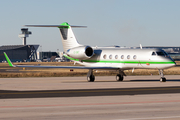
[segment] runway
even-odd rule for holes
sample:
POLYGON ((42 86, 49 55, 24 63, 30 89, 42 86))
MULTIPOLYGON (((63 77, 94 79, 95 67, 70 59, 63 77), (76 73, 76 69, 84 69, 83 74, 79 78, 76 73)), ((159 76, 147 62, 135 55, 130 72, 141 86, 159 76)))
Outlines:
POLYGON ((161 87, 143 88, 123 88, 105 89, 91 89, 67 90, 57 90, 33 91, 16 91, 0 90, 0 99, 5 99, 22 98, 41 98, 58 97, 80 97, 97 96, 114 96, 119 95, 117 96, 124 95, 135 95, 152 94, 159 94, 176 93, 180 93, 180 86, 176 86, 178 87, 161 87))
POLYGON ((54 120, 58 119, 69 120, 93 120, 91 119, 100 120, 167 120, 180 120, 180 75, 174 76, 166 76, 168 82, 164 83, 159 82, 159 76, 127 76, 123 82, 116 82, 114 76, 97 77, 95 83, 90 83, 86 82, 86 77, 70 77, 36 78, 0 78, 0 119, 16 120, 23 119, 29 120, 42 119, 49 119, 54 120))

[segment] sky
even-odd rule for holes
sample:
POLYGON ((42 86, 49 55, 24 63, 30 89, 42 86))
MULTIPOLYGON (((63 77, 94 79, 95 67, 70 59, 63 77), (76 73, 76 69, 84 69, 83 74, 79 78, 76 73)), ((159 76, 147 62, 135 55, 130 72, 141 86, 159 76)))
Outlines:
MULTIPOLYGON (((58 25, 64 22, 67 22, 71 25, 78 25, 87 26, 87 28, 73 28, 73 31, 79 43, 81 44, 93 46, 112 46, 114 45, 131 47, 135 46, 139 46, 140 43, 143 46, 180 46, 180 0, 0 0, 0 46, 5 45, 22 45, 22 40, 18 36, 21 32, 21 28, 26 28, 22 25, 58 25)), ((34 28, 32 27, 28 29, 33 33, 27 39, 27 44, 36 44, 40 45, 38 51, 63 51, 60 33, 58 28, 34 28)))

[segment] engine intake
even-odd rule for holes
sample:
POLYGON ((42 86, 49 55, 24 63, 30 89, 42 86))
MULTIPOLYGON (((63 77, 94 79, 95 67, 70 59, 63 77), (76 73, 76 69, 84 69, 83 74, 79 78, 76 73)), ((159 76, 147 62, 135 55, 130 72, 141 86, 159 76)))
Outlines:
POLYGON ((89 46, 80 46, 78 47, 77 47, 67 50, 67 55, 75 59, 78 59, 83 60, 91 58, 94 54, 94 50, 89 46))

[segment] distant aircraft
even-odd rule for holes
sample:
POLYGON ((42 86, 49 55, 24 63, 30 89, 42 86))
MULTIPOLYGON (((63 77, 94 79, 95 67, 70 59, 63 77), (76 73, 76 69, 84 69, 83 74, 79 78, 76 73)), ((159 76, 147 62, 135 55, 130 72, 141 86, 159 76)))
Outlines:
POLYGON ((60 29, 61 36, 64 52, 64 56, 69 59, 73 61, 82 65, 84 66, 41 66, 19 65, 13 65, 7 55, 4 53, 7 60, 10 66, 15 67, 25 67, 46 68, 56 68, 77 69, 89 69, 89 71, 87 74, 87 78, 88 82, 94 82, 95 78, 93 74, 94 69, 95 70, 114 70, 118 72, 116 76, 116 80, 119 81, 123 81, 124 76, 126 76, 124 72, 124 70, 130 70, 134 71, 134 69, 155 69, 159 70, 159 73, 161 77, 160 80, 162 82, 166 82, 166 78, 165 78, 163 73, 163 69, 169 68, 175 66, 176 64, 170 56, 164 51, 160 49, 130 49, 105 47, 93 47, 86 45, 82 45, 78 43, 76 39, 72 30, 72 27, 76 28, 77 27, 86 27, 84 26, 76 26, 70 25, 66 22, 59 25, 26 25, 24 26, 31 27, 56 27, 60 29))

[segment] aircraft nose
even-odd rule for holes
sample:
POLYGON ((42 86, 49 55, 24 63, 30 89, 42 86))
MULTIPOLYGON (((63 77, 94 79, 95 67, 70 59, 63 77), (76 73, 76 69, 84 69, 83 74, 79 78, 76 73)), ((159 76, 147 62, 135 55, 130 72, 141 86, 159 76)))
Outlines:
POLYGON ((171 67, 177 66, 176 65, 175 61, 172 61, 171 67))

